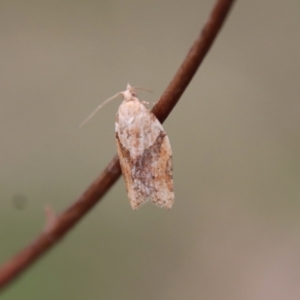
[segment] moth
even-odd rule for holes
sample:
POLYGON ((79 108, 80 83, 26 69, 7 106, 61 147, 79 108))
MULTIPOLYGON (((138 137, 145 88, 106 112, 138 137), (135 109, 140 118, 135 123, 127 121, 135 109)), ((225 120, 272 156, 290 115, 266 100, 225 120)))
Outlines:
POLYGON ((149 200, 161 207, 168 208, 172 207, 174 200, 172 168, 172 153, 169 139, 160 123, 153 113, 148 110, 143 103, 139 101, 132 87, 128 83, 126 91, 122 92, 123 97, 123 101, 119 108, 117 113, 115 126, 117 147, 121 168, 126 184, 128 196, 133 209, 137 208, 142 204, 149 200))
MULTIPOLYGON (((150 201, 163 208, 171 208, 174 202, 173 180, 172 169, 172 152, 169 139, 161 124, 152 112, 149 111, 142 102, 138 99, 134 88, 128 84, 126 90, 117 94, 100 105, 97 110, 106 103, 120 94, 123 96, 123 101, 120 106, 116 115, 115 130, 117 147, 121 168, 125 181, 129 200, 132 208, 137 209, 145 202, 150 201)), ((94 112, 84 123, 90 119, 94 114, 94 112)))

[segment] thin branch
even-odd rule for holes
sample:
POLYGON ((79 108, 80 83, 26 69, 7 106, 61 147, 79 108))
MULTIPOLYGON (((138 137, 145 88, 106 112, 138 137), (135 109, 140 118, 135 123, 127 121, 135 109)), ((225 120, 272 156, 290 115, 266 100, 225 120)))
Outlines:
MULTIPOLYGON (((44 254, 54 245, 72 228, 77 224, 90 209, 96 205, 99 201, 118 179, 121 173, 118 157, 116 155, 99 177, 92 183, 77 201, 68 208, 65 212, 53 219, 50 226, 46 226, 46 228, 35 241, 25 248, 0 268, 0 289, 2 289, 15 279, 44 254)), ((234 0, 219 0, 214 7, 210 16, 202 31, 187 55, 179 69, 158 102, 153 109, 154 113, 161 122, 165 120, 176 104, 193 77, 221 28, 229 12, 234 0)))

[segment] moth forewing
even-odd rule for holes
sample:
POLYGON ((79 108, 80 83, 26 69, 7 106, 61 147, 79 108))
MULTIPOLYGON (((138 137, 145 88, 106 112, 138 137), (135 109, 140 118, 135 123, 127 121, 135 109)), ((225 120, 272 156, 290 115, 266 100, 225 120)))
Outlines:
POLYGON ((117 147, 122 171, 126 184, 127 191, 130 202, 133 209, 137 208, 142 204, 149 200, 161 207, 167 208, 171 208, 174 202, 173 182, 172 171, 172 153, 169 140, 161 124, 157 119, 138 99, 135 95, 132 88, 128 85, 126 91, 122 92, 124 99, 118 110, 115 124, 117 147))

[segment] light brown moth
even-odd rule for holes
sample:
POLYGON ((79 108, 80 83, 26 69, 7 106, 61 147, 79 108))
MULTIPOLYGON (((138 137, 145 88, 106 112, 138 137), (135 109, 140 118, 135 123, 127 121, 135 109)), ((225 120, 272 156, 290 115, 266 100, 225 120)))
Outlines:
POLYGON ((122 171, 126 184, 128 196, 133 209, 137 209, 142 204, 149 200, 161 207, 167 208, 171 208, 174 202, 173 182, 172 171, 172 153, 169 139, 160 123, 153 113, 146 108, 143 103, 139 101, 132 87, 128 83, 126 91, 122 92, 123 97, 123 101, 119 108, 117 113, 115 126, 117 146, 122 171))
POLYGON ((169 139, 160 123, 153 113, 148 110, 143 103, 139 101, 135 93, 135 89, 128 84, 126 90, 108 99, 95 110, 81 125, 85 123, 105 104, 119 95, 123 95, 123 101, 118 110, 116 117, 115 129, 116 135, 117 149, 130 203, 132 208, 136 209, 142 204, 149 200, 161 207, 166 208, 171 208, 174 202, 173 180, 172 173, 172 153, 169 139))

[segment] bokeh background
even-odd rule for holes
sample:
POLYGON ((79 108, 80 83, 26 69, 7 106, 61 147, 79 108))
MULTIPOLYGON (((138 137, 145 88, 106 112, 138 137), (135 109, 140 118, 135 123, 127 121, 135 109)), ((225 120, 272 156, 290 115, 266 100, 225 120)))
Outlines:
MULTIPOLYGON (((237 299, 300 299, 300 121, 299 81, 300 67, 300 2, 295 0, 255 1, 237 1, 226 23, 196 76, 164 125, 171 141, 174 159, 175 205, 169 212, 148 204, 137 211, 131 210, 122 178, 100 203, 53 249, 0 295, 3 300, 68 299, 237 299)), ((121 100, 116 100, 108 105, 81 130, 78 126, 102 101, 125 88, 127 83, 152 89, 154 93, 139 93, 139 99, 155 102, 165 89, 205 22, 215 1, 159 1, 155 0, 133 1, 30 1, 0 0, 0 141, 0 262, 4 262, 35 238, 45 225, 44 206, 49 205, 58 213, 67 208, 98 175, 116 153, 114 134, 115 114, 121 100)))

